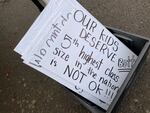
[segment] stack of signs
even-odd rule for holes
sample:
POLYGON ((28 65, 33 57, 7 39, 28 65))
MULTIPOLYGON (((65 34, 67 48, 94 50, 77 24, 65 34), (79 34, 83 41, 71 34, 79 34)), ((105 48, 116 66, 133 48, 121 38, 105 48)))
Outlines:
POLYGON ((47 6, 33 24, 20 42, 15 49, 16 52, 22 55, 23 62, 28 65, 50 77, 58 82, 68 88, 92 102, 99 106, 105 110, 107 110, 125 79, 130 71, 137 58, 137 56, 109 31, 82 6, 75 0, 50 0, 47 6))

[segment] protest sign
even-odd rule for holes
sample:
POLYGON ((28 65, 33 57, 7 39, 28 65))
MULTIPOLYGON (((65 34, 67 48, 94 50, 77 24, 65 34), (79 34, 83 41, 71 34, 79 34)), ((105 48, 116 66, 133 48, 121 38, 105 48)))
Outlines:
POLYGON ((32 67, 49 76, 60 83, 77 93, 91 101, 102 108, 107 110, 125 79, 132 68, 137 58, 137 56, 127 47, 109 31, 96 19, 84 8, 75 0, 70 1, 70 0, 56 2, 55 0, 52 0, 43 12, 35 22, 31 28, 16 48, 15 50, 22 55, 22 59, 24 59, 24 63, 32 67), (34 28, 39 29, 37 33, 34 32, 34 28), (56 7, 51 8, 54 3, 56 7), (26 45, 27 42, 30 45, 26 45), (28 41, 31 39, 31 42, 28 41), (25 49, 23 50, 23 46, 25 49))

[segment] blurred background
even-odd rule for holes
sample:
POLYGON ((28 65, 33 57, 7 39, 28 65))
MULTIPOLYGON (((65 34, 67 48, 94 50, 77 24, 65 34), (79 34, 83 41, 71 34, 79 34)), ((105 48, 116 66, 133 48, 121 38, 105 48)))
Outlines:
MULTIPOLYGON (((87 109, 82 106, 74 97, 59 84, 50 78, 31 68, 23 64, 20 58, 20 56, 13 51, 14 48, 21 39, 36 18, 40 13, 38 9, 31 0, 0 0, 0 113, 91 113, 87 109)), ((144 36, 150 38, 150 0, 106 0, 80 0, 80 3, 94 15, 102 24, 124 30, 125 31, 144 36)), ((147 58, 141 70, 138 74, 139 76, 133 85, 128 91, 125 97, 121 103, 118 107, 117 113, 150 113, 150 54, 148 54, 147 58)))

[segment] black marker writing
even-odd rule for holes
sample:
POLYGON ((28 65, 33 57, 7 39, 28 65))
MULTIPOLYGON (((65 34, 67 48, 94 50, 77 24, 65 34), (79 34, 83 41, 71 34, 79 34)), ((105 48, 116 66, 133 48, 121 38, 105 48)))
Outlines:
POLYGON ((83 27, 84 27, 90 31, 94 32, 95 28, 97 27, 97 23, 94 21, 89 17, 87 16, 89 15, 83 14, 85 13, 81 10, 76 10, 74 14, 74 19, 76 22, 81 23, 83 27))
POLYGON ((89 90, 95 92, 97 94, 101 95, 101 91, 104 91, 102 90, 104 89, 100 88, 100 84, 98 84, 94 81, 91 81, 88 86, 89 90))
POLYGON ((79 58, 80 58, 86 62, 82 63, 85 65, 87 64, 91 64, 94 68, 96 68, 98 71, 103 63, 103 59, 98 60, 94 58, 93 57, 93 52, 87 53, 85 50, 85 46, 83 46, 79 54, 79 58))
POLYGON ((53 52, 53 55, 55 55, 66 61, 70 60, 69 59, 69 54, 67 54, 62 50, 57 47, 56 47, 53 52))
POLYGON ((108 45, 108 44, 104 42, 99 39, 97 38, 99 37, 96 37, 92 36, 92 34, 88 32, 83 28, 80 33, 79 36, 80 38, 84 40, 93 48, 99 52, 103 54, 109 59, 111 60, 109 61, 115 62, 116 59, 115 59, 117 55, 116 52, 118 49, 117 50, 113 49, 114 47, 113 48, 108 45))
POLYGON ((74 80, 80 81, 78 82, 81 83, 84 78, 88 76, 87 75, 81 71, 77 69, 73 68, 70 68, 70 66, 68 64, 63 74, 65 74, 63 75, 68 74, 66 75, 74 80))

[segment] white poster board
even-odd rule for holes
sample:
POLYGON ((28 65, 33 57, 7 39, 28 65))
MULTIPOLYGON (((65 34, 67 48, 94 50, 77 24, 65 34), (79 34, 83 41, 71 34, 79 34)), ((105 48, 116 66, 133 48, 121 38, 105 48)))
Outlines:
POLYGON ((27 33, 15 49, 15 51, 22 55, 22 59, 24 59, 24 63, 36 69, 50 77, 77 93, 99 106, 104 109, 107 110, 125 79, 130 71, 136 60, 137 56, 127 47, 109 31, 96 19, 84 8, 75 0, 51 0, 44 10, 37 19, 31 27, 27 33))

